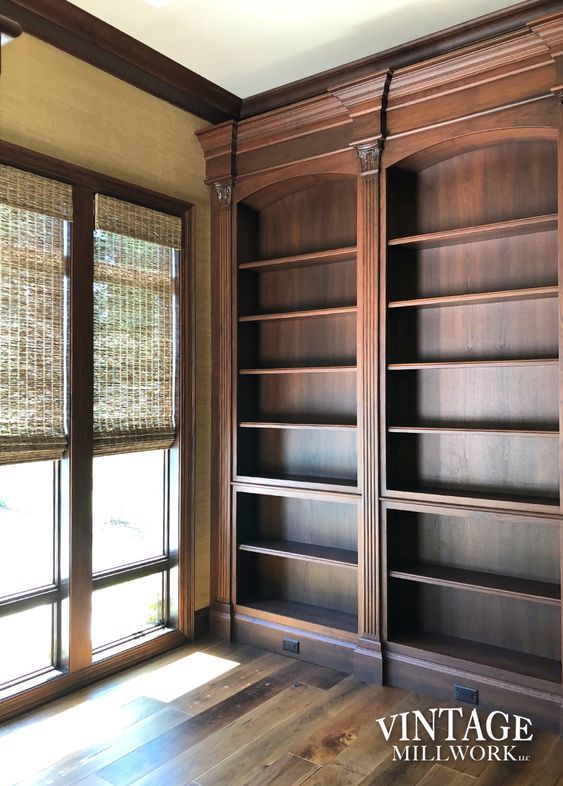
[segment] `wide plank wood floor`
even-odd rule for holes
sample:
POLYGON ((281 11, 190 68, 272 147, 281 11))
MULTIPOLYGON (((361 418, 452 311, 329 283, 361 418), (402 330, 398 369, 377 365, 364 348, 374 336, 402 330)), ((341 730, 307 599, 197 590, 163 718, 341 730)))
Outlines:
POLYGON ((393 762, 393 740, 386 742, 375 719, 398 712, 442 705, 434 700, 398 689, 368 685, 343 673, 294 660, 246 646, 207 641, 186 647, 52 704, 0 727, 0 785, 77 784, 84 786, 265 786, 272 783, 281 786, 415 786, 563 786, 563 743, 557 736, 536 730, 534 742, 523 744, 522 750, 531 760, 512 764, 480 762, 393 762))

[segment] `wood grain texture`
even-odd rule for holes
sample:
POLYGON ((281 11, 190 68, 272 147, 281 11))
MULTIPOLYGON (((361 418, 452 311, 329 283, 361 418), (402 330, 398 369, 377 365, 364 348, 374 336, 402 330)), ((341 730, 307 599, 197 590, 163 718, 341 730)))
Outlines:
MULTIPOLYGON (((563 743, 554 735, 534 729, 534 742, 519 744, 518 753, 531 756, 529 762, 506 764, 493 761, 393 762, 393 744, 399 744, 400 728, 395 726, 387 743, 375 719, 398 713, 453 705, 448 701, 436 700, 395 688, 371 686, 332 670, 264 653, 256 648, 206 642, 197 657, 223 658, 240 664, 222 676, 192 689, 182 697, 193 713, 180 712, 170 692, 170 675, 198 650, 192 645, 146 664, 87 691, 62 699, 20 720, 0 726, 3 779, 19 786, 38 786, 52 783, 127 786, 140 783, 208 786, 212 784, 296 786, 303 783, 313 786, 366 786, 373 783, 436 786, 558 786, 563 775, 563 743), (166 690, 170 701, 157 700, 145 694, 148 687, 156 694, 166 690), (33 745, 35 756, 21 757, 21 745, 33 745), (72 734, 57 734, 67 723, 73 725, 72 734), (40 745, 52 733, 58 736, 48 745, 40 745), (261 672, 251 672, 261 662, 261 672)), ((437 744, 445 745, 446 723, 443 717, 437 723, 437 744)), ((457 737, 463 723, 455 723, 457 737)), ((486 737, 482 744, 498 744, 486 737)))

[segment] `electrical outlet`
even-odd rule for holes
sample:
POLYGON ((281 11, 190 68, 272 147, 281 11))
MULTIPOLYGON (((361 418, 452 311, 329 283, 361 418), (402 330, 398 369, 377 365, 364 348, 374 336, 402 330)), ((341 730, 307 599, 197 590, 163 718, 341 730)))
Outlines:
POLYGON ((479 697, 478 690, 456 684, 454 687, 454 697, 457 699, 474 705, 478 705, 479 701, 479 697))
POLYGON ((300 650, 300 644, 299 640, 284 638, 282 641, 282 650, 293 653, 298 654, 300 650))

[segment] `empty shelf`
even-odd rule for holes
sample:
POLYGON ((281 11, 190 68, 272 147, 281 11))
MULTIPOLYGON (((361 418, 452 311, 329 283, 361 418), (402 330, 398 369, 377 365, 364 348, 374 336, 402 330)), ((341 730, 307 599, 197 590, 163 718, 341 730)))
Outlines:
POLYGON ((387 306, 391 309, 406 308, 424 308, 482 304, 558 297, 558 286, 548 286, 522 289, 495 291, 467 294, 418 298, 392 301, 387 306))
POLYGON ((262 272, 312 266, 332 263, 350 260, 355 258, 357 250, 355 246, 346 247, 277 258, 273 258, 242 263, 238 266, 240 270, 253 270, 262 272))
POLYGON ((550 214, 497 222, 476 226, 459 228, 392 239, 388 241, 389 246, 399 246, 415 248, 429 248, 447 245, 513 236, 553 230, 557 229, 557 214, 550 214))
POLYGON ((551 605, 560 606, 561 593, 559 585, 543 582, 484 572, 426 563, 427 564, 400 564, 390 570, 389 575, 393 578, 434 585, 454 587, 467 590, 500 595, 551 605))
POLYGON ((354 569, 357 568, 358 559, 357 553, 352 551, 305 543, 271 539, 260 539, 262 540, 239 544, 239 550, 279 557, 295 559, 354 569))

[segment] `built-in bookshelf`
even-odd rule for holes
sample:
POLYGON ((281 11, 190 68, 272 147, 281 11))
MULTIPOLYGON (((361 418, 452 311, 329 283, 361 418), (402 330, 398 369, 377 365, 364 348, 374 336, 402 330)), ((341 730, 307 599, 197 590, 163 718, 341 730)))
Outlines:
POLYGON ((357 632, 358 583, 357 508, 355 501, 342 502, 335 494, 349 495, 357 490, 357 425, 356 334, 357 312, 356 244, 356 185, 354 177, 303 185, 300 179, 286 185, 281 195, 263 192, 238 205, 238 294, 236 482, 258 484, 266 491, 250 493, 237 489, 236 603, 240 613, 343 634, 357 632), (302 498, 304 490, 317 494, 311 499, 302 498))
POLYGON ((543 690, 559 692, 561 679, 561 577, 559 512, 559 329, 556 146, 551 140, 507 141, 441 159, 439 149, 418 168, 416 156, 388 169, 388 211, 384 329, 382 437, 385 449, 382 483, 384 491, 385 636, 390 653, 433 661, 506 680, 527 681, 543 690), (522 162, 543 184, 541 189, 531 188, 521 177, 522 162))

